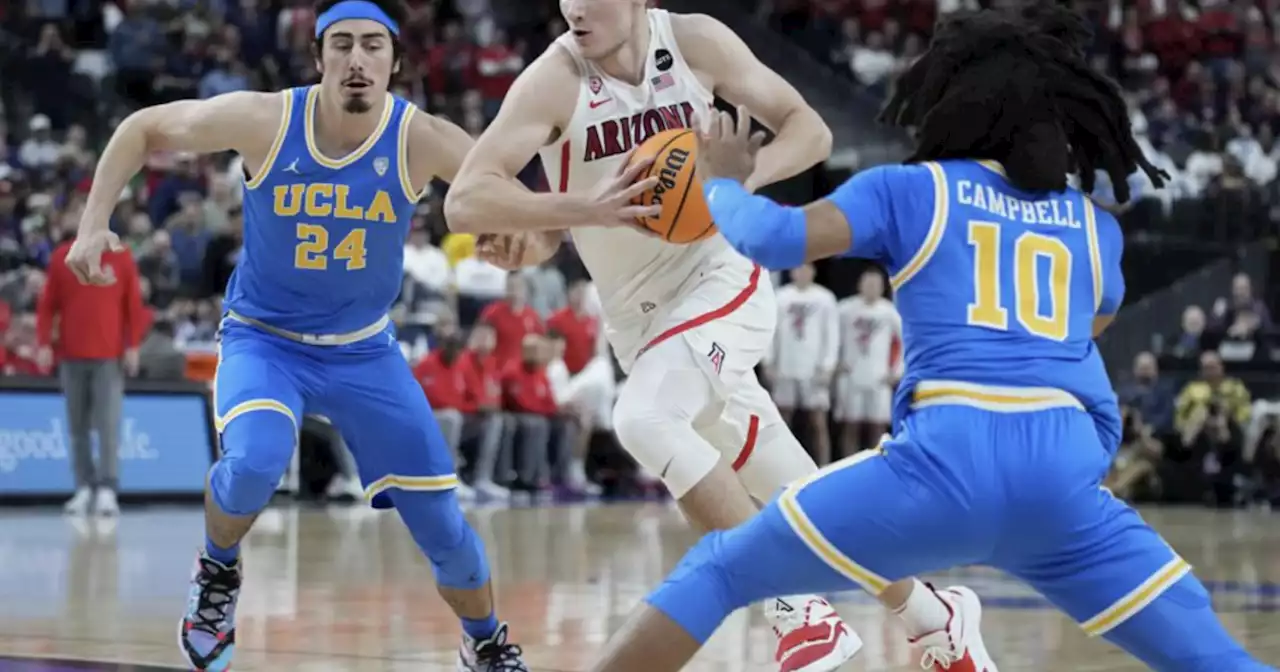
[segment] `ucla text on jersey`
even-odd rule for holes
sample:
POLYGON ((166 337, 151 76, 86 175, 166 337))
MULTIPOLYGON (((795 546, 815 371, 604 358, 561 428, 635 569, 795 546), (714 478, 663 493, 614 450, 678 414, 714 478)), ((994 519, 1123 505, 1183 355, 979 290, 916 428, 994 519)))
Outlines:
POLYGON ((244 184, 244 251, 227 290, 226 308, 234 315, 299 334, 341 334, 355 332, 382 322, 401 289, 404 243, 419 196, 408 176, 407 151, 409 126, 416 107, 404 100, 389 94, 375 131, 364 143, 342 158, 324 156, 315 141, 315 118, 319 88, 303 87, 283 92, 285 107, 278 135, 259 171, 244 184))

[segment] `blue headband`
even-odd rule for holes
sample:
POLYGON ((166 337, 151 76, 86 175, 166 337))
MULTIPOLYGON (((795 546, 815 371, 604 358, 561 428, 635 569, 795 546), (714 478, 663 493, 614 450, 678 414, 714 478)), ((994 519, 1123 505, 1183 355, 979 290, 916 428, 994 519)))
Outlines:
POLYGON ((365 19, 374 21, 383 25, 389 30, 392 35, 398 37, 399 33, 399 26, 389 15, 374 3, 367 0, 343 0, 318 16, 316 21, 315 36, 318 40, 328 28, 337 22, 349 19, 365 19))

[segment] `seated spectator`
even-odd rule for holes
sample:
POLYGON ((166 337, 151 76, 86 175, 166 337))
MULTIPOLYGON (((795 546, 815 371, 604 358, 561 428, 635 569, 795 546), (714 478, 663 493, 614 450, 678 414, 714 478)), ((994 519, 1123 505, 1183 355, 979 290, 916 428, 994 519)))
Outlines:
POLYGON ((504 409, 514 417, 514 431, 511 436, 511 454, 515 456, 517 476, 512 489, 529 492, 539 490, 549 472, 548 449, 552 437, 553 423, 559 411, 552 392, 546 369, 549 348, 540 335, 530 333, 524 337, 520 356, 504 365, 502 377, 504 409))
POLYGON ((1165 451, 1164 444, 1154 436, 1152 425, 1144 419, 1140 410, 1128 405, 1122 405, 1123 430, 1120 445, 1105 483, 1108 488, 1117 496, 1127 500, 1155 500, 1160 490, 1159 467, 1165 451))
POLYGON ((1134 409, 1142 432, 1157 436, 1173 431, 1174 401, 1173 389, 1160 377, 1157 359, 1151 352, 1141 352, 1134 359, 1131 380, 1120 388, 1118 395, 1120 404, 1134 409))
POLYGON ((505 295, 500 299, 488 304, 480 314, 479 321, 492 325, 496 335, 495 353, 501 363, 505 363, 519 358, 526 342, 526 336, 533 334, 542 334, 544 330, 542 320, 527 301, 528 288, 525 280, 518 272, 507 274, 504 281, 505 295))
POLYGON ((169 381, 179 381, 184 379, 186 374, 186 356, 177 349, 173 325, 166 321, 160 321, 153 324, 139 347, 139 378, 148 380, 169 381))
MULTIPOLYGON (((437 348, 421 360, 414 368, 414 375, 422 386, 440 429, 459 469, 462 465, 459 449, 462 441, 467 403, 468 370, 461 361, 462 339, 455 333, 442 338, 437 348)), ((459 483, 458 496, 463 499, 474 499, 474 491, 464 483, 459 483)))
MULTIPOLYGON (((552 330, 549 335, 550 358, 547 368, 547 374, 556 403, 560 410, 563 431, 559 435, 557 463, 562 467, 561 484, 575 494, 595 495, 600 493, 600 487, 589 481, 586 475, 585 464, 588 449, 594 428, 602 424, 602 417, 612 413, 614 384, 611 362, 604 358, 593 358, 576 373, 572 373, 566 361, 567 343, 564 333, 552 330)), ((594 338, 591 345, 594 352, 594 338)))
POLYGON ((853 48, 850 66, 857 81, 879 95, 885 94, 887 80, 897 67, 898 59, 885 45, 884 36, 877 32, 869 32, 866 37, 864 45, 853 48))
POLYGON ((1197 357, 1204 347, 1206 320, 1203 310, 1198 306, 1193 305, 1185 307, 1181 321, 1181 331, 1173 340, 1170 352, 1176 357, 1186 359, 1197 357))
POLYGON ((502 297, 506 289, 508 272, 473 256, 468 256, 458 261, 454 269, 454 275, 456 286, 459 318, 463 324, 469 326, 475 322, 483 309, 496 300, 502 297))
MULTIPOLYGON (((151 303, 159 308, 166 308, 178 294, 182 281, 179 260, 172 247, 170 233, 166 230, 162 229, 152 232, 148 243, 140 255, 136 252, 139 276, 147 279, 151 287, 151 303)), ((139 212, 139 217, 147 217, 139 212)))
POLYGON ((1250 277, 1244 273, 1238 273, 1233 277, 1230 298, 1222 297, 1215 301, 1213 308, 1213 322, 1215 327, 1224 331, 1230 327, 1236 320, 1236 313, 1240 311, 1252 312, 1256 316, 1259 327, 1267 331, 1273 326, 1270 312, 1264 302, 1255 298, 1250 277))
POLYGON ((472 486, 477 492, 493 497, 505 497, 511 493, 495 483, 495 472, 500 454, 505 427, 505 417, 502 411, 502 400, 501 368, 494 353, 495 333, 491 325, 479 323, 472 328, 467 347, 460 356, 459 366, 466 370, 466 399, 465 408, 467 415, 464 433, 464 444, 470 436, 476 439, 475 457, 471 471, 472 486))
POLYGON ((1175 428, 1179 434, 1181 449, 1178 461, 1184 464, 1181 496, 1175 497, 1184 501, 1206 500, 1219 505, 1229 506, 1235 503, 1237 483, 1244 469, 1243 450, 1243 429, 1249 421, 1250 407, 1250 393, 1238 379, 1226 376, 1221 358, 1214 352, 1203 352, 1200 357, 1201 370, 1199 378, 1187 384, 1176 399, 1175 428))

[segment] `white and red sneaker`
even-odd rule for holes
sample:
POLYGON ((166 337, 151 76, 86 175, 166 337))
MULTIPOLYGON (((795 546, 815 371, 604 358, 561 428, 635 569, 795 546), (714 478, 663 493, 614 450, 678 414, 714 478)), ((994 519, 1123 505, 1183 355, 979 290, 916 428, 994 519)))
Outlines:
POLYGON ((946 627, 909 640, 923 649, 921 667, 936 672, 998 672, 995 664, 988 653, 980 633, 981 613, 982 607, 977 595, 970 589, 961 585, 933 591, 950 613, 946 627))
POLYGON ((863 645, 862 640, 844 622, 827 601, 815 596, 796 596, 774 599, 764 605, 765 616, 770 622, 779 641, 775 656, 780 672, 827 672, 834 670, 857 654, 863 645))

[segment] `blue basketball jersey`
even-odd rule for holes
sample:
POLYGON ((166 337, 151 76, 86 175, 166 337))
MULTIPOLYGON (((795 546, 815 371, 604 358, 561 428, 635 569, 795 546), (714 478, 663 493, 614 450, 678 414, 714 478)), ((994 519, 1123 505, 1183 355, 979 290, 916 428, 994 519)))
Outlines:
POLYGON ((322 154, 314 138, 319 87, 302 87, 282 92, 286 101, 278 136, 259 172, 244 184, 244 250, 228 286, 225 307, 234 313, 280 329, 305 334, 343 334, 357 331, 382 320, 401 290, 404 245, 418 197, 406 172, 407 129, 416 108, 405 100, 389 94, 376 131, 362 145, 343 158, 332 158, 322 154))
POLYGON ((918 164, 882 166, 858 173, 829 197, 844 212, 852 231, 853 245, 847 256, 870 258, 886 266, 902 318, 906 373, 895 400, 895 427, 910 405, 915 384, 923 380, 959 381, 992 386, 1057 388, 1073 395, 1093 414, 1111 449, 1119 440, 1120 424, 1114 393, 1091 334, 1095 316, 1114 314, 1123 299, 1124 284, 1120 268, 1123 240, 1117 221, 1075 189, 1049 194, 1025 193, 1007 182, 1000 164, 985 161, 953 160, 918 164))

